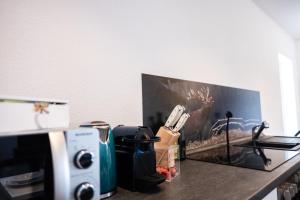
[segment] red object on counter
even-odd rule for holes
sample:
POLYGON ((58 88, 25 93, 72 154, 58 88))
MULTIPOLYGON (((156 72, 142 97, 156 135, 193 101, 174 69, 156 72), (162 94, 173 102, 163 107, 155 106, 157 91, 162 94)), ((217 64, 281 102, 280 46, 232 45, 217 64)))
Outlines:
POLYGON ((166 180, 171 180, 172 178, 176 176, 176 172, 177 172, 176 168, 174 167, 169 168, 161 166, 157 166, 156 168, 157 172, 165 176, 166 178, 166 180))

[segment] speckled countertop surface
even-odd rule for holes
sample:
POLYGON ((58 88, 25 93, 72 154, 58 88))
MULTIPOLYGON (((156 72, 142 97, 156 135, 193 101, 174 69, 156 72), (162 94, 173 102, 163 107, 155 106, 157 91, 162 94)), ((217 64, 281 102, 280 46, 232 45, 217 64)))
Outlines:
POLYGON ((181 174, 170 183, 166 182, 162 184, 157 188, 147 193, 133 192, 118 188, 118 193, 111 198, 108 199, 113 200, 182 200, 216 200, 220 199, 228 200, 261 199, 300 168, 300 155, 296 156, 276 169, 271 172, 262 171, 236 167, 209 163, 198 161, 186 160, 181 163, 181 174))

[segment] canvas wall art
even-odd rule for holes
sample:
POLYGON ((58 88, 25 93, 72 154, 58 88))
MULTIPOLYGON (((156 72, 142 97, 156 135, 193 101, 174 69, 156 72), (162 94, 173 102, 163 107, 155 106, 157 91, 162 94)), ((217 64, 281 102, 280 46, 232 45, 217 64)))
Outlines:
POLYGON ((219 145, 225 143, 226 115, 227 110, 233 112, 233 117, 230 121, 230 141, 232 141, 251 136, 251 131, 252 127, 260 123, 261 119, 260 92, 256 91, 216 85, 205 83, 183 80, 146 74, 142 74, 143 115, 143 122, 145 126, 150 126, 153 130, 155 134, 161 125, 162 127, 174 107, 178 104, 185 106, 186 110, 191 116, 183 129, 186 140, 187 150, 187 154, 197 151, 209 148, 215 145, 219 145))

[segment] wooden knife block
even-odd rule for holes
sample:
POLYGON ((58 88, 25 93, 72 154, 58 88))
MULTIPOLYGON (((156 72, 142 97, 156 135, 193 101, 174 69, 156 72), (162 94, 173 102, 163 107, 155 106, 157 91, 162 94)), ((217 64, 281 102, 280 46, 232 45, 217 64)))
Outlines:
POLYGON ((160 137, 160 142, 156 142, 155 145, 156 146, 167 146, 176 145, 178 141, 180 134, 179 132, 174 132, 169 129, 165 127, 160 127, 160 128, 156 135, 158 137, 160 137))
POLYGON ((168 156, 168 150, 167 150, 170 146, 175 145, 178 143, 178 139, 180 135, 180 133, 178 132, 174 132, 169 129, 165 127, 160 127, 160 128, 156 135, 158 137, 160 137, 160 141, 155 143, 154 145, 156 152, 157 150, 156 159, 157 164, 158 166, 161 162, 166 160, 168 156), (163 152, 160 150, 165 149, 163 152))

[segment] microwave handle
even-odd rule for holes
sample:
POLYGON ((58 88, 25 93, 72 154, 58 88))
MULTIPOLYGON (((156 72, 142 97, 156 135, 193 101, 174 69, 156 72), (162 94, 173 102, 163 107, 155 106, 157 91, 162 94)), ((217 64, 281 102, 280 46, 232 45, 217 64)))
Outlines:
POLYGON ((67 148, 64 133, 63 131, 57 131, 53 132, 49 132, 49 138, 51 150, 52 157, 53 171, 54 178, 53 182, 54 186, 54 200, 67 200, 71 199, 70 196, 70 170, 69 166, 67 148))

